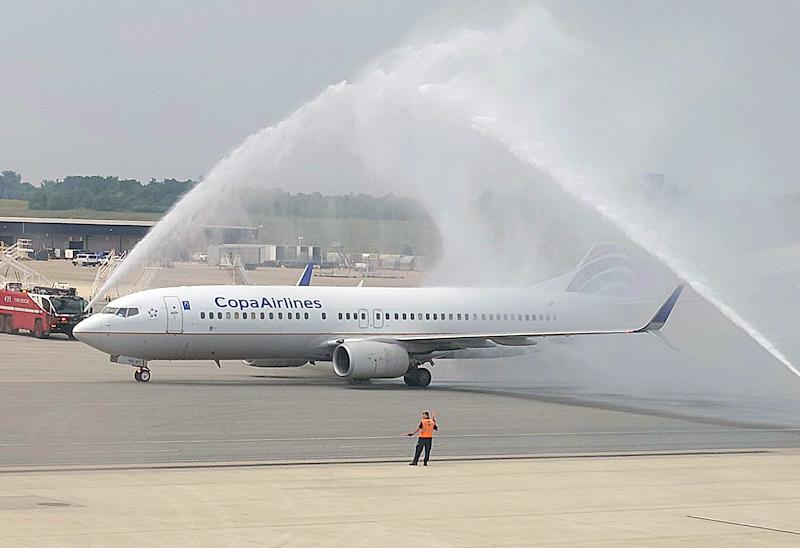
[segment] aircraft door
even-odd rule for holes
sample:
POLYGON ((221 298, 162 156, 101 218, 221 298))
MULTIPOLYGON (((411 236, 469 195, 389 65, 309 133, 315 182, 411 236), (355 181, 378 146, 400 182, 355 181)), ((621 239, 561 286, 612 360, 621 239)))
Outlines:
POLYGON ((383 311, 380 309, 373 309, 373 326, 378 329, 384 328, 384 320, 383 311))
POLYGON ((359 309, 358 312, 359 328, 369 328, 369 312, 365 309, 359 309))
POLYGON ((178 297, 168 296, 163 298, 167 309, 167 333, 183 333, 183 321, 182 306, 178 297))

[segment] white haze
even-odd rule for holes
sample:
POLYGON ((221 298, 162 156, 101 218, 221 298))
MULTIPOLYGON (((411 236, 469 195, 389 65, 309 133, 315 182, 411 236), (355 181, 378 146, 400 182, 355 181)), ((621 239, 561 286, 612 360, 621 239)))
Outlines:
MULTIPOLYGON (((739 380, 767 376, 782 384, 778 361, 797 374, 791 363, 800 357, 793 330, 800 260, 791 257, 799 225, 787 211, 784 196, 798 192, 797 131, 800 109, 794 95, 800 81, 795 31, 800 21, 798 4, 774 2, 763 6, 722 3, 634 3, 602 4, 554 4, 550 11, 542 6, 514 4, 488 19, 479 9, 457 22, 443 14, 427 33, 377 59, 352 81, 335 84, 283 121, 254 134, 215 167, 140 244, 107 286, 120 282, 150 258, 198 243, 196 226, 245 223, 248 203, 269 187, 295 191, 394 193, 419 198, 436 222, 444 252, 430 283, 519 285, 559 273, 576 260, 598 231, 617 229, 683 279, 739 328, 705 337, 699 320, 687 346, 730 345, 730 355, 715 355, 713 367, 701 351, 668 358, 715 371, 713 377, 655 375, 652 381, 687 390, 735 372, 739 380), (666 189, 648 204, 638 200, 638 183, 647 172, 666 173, 666 189), (748 336, 773 356, 740 350, 748 336)), ((623 355, 612 343, 603 359, 616 362, 623 355)), ((554 355, 567 359, 587 343, 579 343, 554 355)), ((652 356, 661 351, 637 342, 636 349, 652 356)), ((543 350, 533 356, 533 362, 552 360, 543 350)), ((637 385, 623 390, 652 389, 645 378, 637 385)), ((580 381, 589 384, 598 379, 591 370, 580 381)), ((668 282, 651 299, 663 298, 668 282)))

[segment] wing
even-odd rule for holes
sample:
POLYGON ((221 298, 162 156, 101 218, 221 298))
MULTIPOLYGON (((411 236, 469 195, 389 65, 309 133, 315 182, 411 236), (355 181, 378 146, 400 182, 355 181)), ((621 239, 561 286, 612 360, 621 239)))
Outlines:
POLYGON ((313 273, 313 269, 314 263, 308 263, 296 284, 296 286, 310 286, 313 273))
MULTIPOLYGON (((497 345, 506 346, 532 346, 536 344, 536 340, 540 338, 619 334, 648 333, 656 334, 666 323, 683 289, 684 285, 679 285, 662 305, 648 323, 641 327, 624 330, 591 330, 524 332, 493 332, 461 334, 456 333, 438 334, 403 335, 387 337, 374 336, 364 337, 373 340, 398 343, 405 347, 410 354, 425 354, 433 352, 442 352, 473 348, 492 348, 497 345)), ((337 344, 344 341, 331 341, 337 344)))

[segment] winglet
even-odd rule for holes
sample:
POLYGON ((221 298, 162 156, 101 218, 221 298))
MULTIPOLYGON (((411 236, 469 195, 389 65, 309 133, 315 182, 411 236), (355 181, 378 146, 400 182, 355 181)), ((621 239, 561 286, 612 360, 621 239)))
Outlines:
POLYGON ((675 289, 665 302, 659 309, 647 325, 635 331, 636 333, 647 332, 654 332, 660 330, 666 323, 685 285, 681 284, 675 289))
POLYGON ((308 263, 296 284, 296 286, 309 286, 311 282, 313 271, 314 263, 308 263))

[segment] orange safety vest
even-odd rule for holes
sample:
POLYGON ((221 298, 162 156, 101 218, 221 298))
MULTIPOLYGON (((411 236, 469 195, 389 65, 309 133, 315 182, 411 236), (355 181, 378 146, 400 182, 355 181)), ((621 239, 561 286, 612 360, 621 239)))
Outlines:
POLYGON ((431 419, 427 419, 423 418, 421 421, 420 432, 419 438, 432 438, 435 424, 435 421, 431 419))

